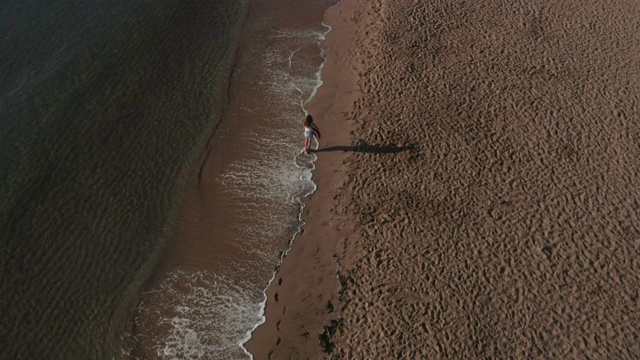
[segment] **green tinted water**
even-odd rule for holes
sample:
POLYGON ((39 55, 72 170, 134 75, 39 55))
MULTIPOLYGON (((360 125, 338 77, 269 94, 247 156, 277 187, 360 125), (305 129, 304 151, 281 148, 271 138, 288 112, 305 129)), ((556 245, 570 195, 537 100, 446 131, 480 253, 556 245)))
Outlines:
POLYGON ((42 4, 30 1, 4 5, 0 11, 0 81, 0 287, 0 353, 2 358, 118 358, 125 344, 129 323, 129 312, 139 288, 150 272, 179 199, 181 179, 217 124, 222 111, 238 33, 247 4, 236 1, 161 1, 94 5, 42 4))

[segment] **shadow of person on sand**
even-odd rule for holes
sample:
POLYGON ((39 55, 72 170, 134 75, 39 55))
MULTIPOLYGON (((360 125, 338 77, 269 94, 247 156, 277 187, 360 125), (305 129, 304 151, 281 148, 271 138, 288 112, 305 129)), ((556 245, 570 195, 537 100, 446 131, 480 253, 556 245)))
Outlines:
POLYGON ((387 145, 381 146, 375 145, 371 145, 367 143, 363 140, 359 140, 357 145, 353 146, 339 145, 341 146, 334 146, 323 148, 317 150, 313 150, 313 152, 320 152, 343 151, 358 152, 363 153, 382 154, 386 154, 403 152, 409 150, 411 150, 416 147, 413 145, 403 146, 387 145))

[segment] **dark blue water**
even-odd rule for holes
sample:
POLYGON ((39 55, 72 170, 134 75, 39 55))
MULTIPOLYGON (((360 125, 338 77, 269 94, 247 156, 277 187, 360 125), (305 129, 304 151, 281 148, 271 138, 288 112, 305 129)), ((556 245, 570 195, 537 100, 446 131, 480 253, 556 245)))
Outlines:
POLYGON ((137 294, 154 265, 172 223, 185 182, 207 140, 216 127, 226 101, 228 80, 246 7, 245 1, 54 1, 7 1, 0 5, 0 359, 120 358, 129 346, 126 335, 137 294))

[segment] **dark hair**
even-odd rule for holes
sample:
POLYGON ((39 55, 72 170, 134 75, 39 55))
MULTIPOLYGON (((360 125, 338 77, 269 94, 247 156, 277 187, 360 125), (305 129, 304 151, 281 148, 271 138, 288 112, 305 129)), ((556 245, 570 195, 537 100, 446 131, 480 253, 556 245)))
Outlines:
POLYGON ((304 125, 309 125, 313 124, 313 119, 311 115, 307 115, 304 122, 304 125))

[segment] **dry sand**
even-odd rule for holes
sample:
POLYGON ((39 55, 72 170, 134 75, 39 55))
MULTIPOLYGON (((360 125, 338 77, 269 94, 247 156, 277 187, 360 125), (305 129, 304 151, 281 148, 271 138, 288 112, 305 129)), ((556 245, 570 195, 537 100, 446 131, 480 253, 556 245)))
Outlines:
POLYGON ((322 76, 326 82, 311 107, 324 131, 322 148, 341 149, 340 145, 352 145, 349 152, 319 151, 315 177, 320 187, 307 203, 305 233, 296 241, 270 288, 266 324, 258 330, 249 346, 258 359, 297 359, 330 357, 342 359, 437 358, 581 358, 618 359, 640 358, 640 173, 640 111, 640 2, 455 2, 343 0, 324 20, 335 28, 326 42, 329 61, 322 76))

